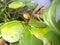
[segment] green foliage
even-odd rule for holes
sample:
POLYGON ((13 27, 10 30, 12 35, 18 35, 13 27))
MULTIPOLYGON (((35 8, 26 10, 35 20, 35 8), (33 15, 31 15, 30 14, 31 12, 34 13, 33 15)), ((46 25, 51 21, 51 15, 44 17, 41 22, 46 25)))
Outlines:
POLYGON ((13 3, 9 4, 9 8, 11 8, 15 9, 23 6, 23 3, 21 2, 11 2, 13 3))
POLYGON ((20 17, 23 19, 22 15, 23 17, 23 14, 28 10, 26 9, 30 9, 30 11, 29 14, 32 10, 31 9, 33 9, 38 5, 36 3, 32 3, 31 0, 8 0, 10 1, 6 0, 0 0, 0 22, 5 22, 17 19, 20 17))
POLYGON ((48 27, 44 27, 46 28, 31 28, 30 32, 33 34, 39 39, 43 41, 43 45, 60 45, 59 41, 60 43, 60 38, 59 40, 60 37, 55 33, 48 27))
POLYGON ((40 40, 37 38, 32 34, 31 34, 29 30, 30 30, 29 27, 25 26, 24 25, 25 31, 20 41, 21 41, 22 45, 43 45, 43 44, 42 40, 40 40))
POLYGON ((31 0, 14 0, 10 5, 9 3, 9 8, 11 8, 15 9, 21 7, 27 6, 31 8, 31 9, 36 7, 37 5, 37 3, 32 3, 31 0))
POLYGON ((37 3, 31 2, 27 3, 25 3, 26 5, 32 9, 36 7, 37 5, 37 3))
POLYGON ((46 24, 44 23, 42 23, 35 19, 30 19, 29 24, 31 27, 35 27, 42 28, 46 27, 46 24))
POLYGON ((1 30, 1 34, 4 40, 5 40, 12 43, 13 42, 15 42, 19 40, 23 31, 24 30, 22 25, 20 21, 13 21, 11 22, 7 22, 2 26, 1 30), (7 31, 8 31, 8 32, 7 33, 7 31))
POLYGON ((59 35, 60 35, 60 27, 59 29, 60 25, 60 23, 59 25, 60 21, 58 24, 58 21, 56 19, 56 15, 58 8, 60 5, 60 0, 53 0, 52 4, 49 6, 43 14, 43 18, 45 23, 51 28, 53 28, 51 29, 59 35))
POLYGON ((38 28, 34 27, 36 28, 31 28, 32 35, 33 33, 37 38, 42 39, 45 37, 43 36, 52 30, 48 27, 42 28, 38 28))
POLYGON ((25 20, 25 17, 24 19, 23 14, 27 12, 28 14, 29 12, 30 16, 34 14, 32 14, 34 8, 38 5, 37 4, 33 2, 30 1, 32 0, 8 0, 10 1, 6 0, 0 0, 0 38, 4 39, 6 42, 9 42, 4 45, 9 45, 7 44, 12 45, 60 45, 60 38, 59 40, 60 36, 60 20, 57 21, 56 18, 56 13, 58 9, 58 8, 60 5, 60 0, 53 0, 51 4, 45 11, 42 16, 42 13, 40 17, 43 19, 43 23, 42 23, 35 18, 34 17, 34 16, 29 18, 32 18, 29 20, 25 20), (28 24, 25 23, 28 22, 28 24), (17 21, 18 20, 20 21, 17 21))
POLYGON ((60 40, 59 38, 60 38, 58 35, 55 35, 57 34, 52 31, 51 31, 49 32, 45 35, 46 41, 47 39, 46 45, 50 42, 51 45, 60 45, 60 42, 59 44, 60 40))
POLYGON ((31 1, 32 0, 13 0, 15 1, 19 1, 25 3, 27 3, 31 1))

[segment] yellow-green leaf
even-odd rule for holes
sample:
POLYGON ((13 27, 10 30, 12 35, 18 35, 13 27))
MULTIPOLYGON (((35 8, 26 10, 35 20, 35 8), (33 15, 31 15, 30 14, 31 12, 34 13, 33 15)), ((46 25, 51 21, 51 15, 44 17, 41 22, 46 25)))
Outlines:
POLYGON ((15 9, 23 6, 23 3, 21 2, 13 2, 9 4, 9 8, 11 8, 15 9))
POLYGON ((6 41, 10 42, 11 43, 15 42, 19 40, 23 30, 24 30, 23 26, 20 21, 10 21, 12 22, 7 22, 2 26, 1 31, 2 38, 6 41))
POLYGON ((48 32, 52 30, 48 27, 44 27, 46 28, 33 28, 31 29, 31 33, 35 35, 36 37, 40 39, 44 38, 44 35, 48 33, 48 32))

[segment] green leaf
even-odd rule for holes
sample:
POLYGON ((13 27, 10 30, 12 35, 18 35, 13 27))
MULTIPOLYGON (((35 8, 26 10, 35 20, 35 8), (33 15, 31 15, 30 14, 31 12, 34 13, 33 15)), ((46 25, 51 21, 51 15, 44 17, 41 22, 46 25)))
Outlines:
POLYGON ((48 27, 44 27, 46 28, 31 28, 31 30, 30 30, 32 34, 33 34, 39 39, 43 39, 45 34, 46 34, 52 30, 48 27))
POLYGON ((21 7, 23 7, 25 5, 21 2, 13 2, 9 4, 9 8, 11 8, 15 9, 21 7))
POLYGON ((19 42, 14 42, 16 43, 10 43, 10 45, 18 45, 19 42))
POLYGON ((35 27, 42 28, 46 27, 46 24, 42 23, 35 19, 30 19, 29 24, 31 27, 35 27))
POLYGON ((23 34, 24 29, 22 23, 19 21, 13 21, 9 22, 6 22, 1 28, 1 34, 4 40, 5 40, 11 43, 18 41, 20 39, 22 32, 23 34))
POLYGON ((3 24, 4 23, 0 23, 0 40, 2 38, 1 33, 1 27, 3 24))
POLYGON ((60 35, 60 21, 58 24, 58 21, 56 19, 56 15, 58 8, 60 5, 60 0, 53 0, 51 4, 45 11, 43 14, 43 18, 45 23, 51 28, 52 28, 53 31, 59 35, 60 35))
POLYGON ((46 28, 33 28, 31 29, 31 33, 35 35, 38 39, 42 40, 44 45, 60 45, 59 41, 60 43, 60 37, 55 33, 48 27, 44 27, 46 28))
POLYGON ((39 14, 39 16, 42 20, 43 18, 43 14, 39 14))
POLYGON ((5 45, 8 45, 6 42, 5 45))
POLYGON ((57 35, 55 35, 57 34, 52 31, 48 32, 45 36, 45 39, 43 39, 43 42, 46 42, 43 44, 48 45, 49 42, 50 44, 51 45, 60 45, 60 37, 57 35))
POLYGON ((23 2, 24 4, 25 5, 32 9, 33 7, 34 9, 37 5, 37 3, 35 3, 30 0, 15 0, 15 2, 19 1, 17 2, 23 2))
POLYGON ((27 5, 27 6, 32 9, 36 7, 37 5, 37 3, 34 3, 30 2, 25 4, 27 5))
POLYGON ((22 45, 43 45, 43 44, 42 40, 41 40, 37 38, 32 34, 31 34, 29 30, 30 30, 28 26, 23 26, 25 27, 25 31, 21 39, 20 40, 20 41, 22 45))

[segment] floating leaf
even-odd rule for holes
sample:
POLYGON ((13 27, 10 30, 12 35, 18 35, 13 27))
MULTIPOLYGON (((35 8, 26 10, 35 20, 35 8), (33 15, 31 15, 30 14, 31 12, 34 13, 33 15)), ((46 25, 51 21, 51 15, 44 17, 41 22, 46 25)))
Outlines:
POLYGON ((25 31, 20 41, 22 45, 43 45, 43 44, 42 40, 41 40, 37 38, 32 34, 30 33, 29 28, 28 26, 23 26, 25 27, 25 31))
POLYGON ((31 29, 31 33, 35 35, 38 39, 42 40, 44 45, 60 45, 59 41, 60 43, 60 37, 55 33, 48 27, 45 28, 33 28, 31 29))
POLYGON ((48 32, 52 30, 48 27, 44 27, 46 28, 31 28, 31 30, 30 30, 32 34, 34 34, 37 38, 41 39, 45 37, 43 36, 48 33, 48 32))
POLYGON ((2 26, 1 30, 1 34, 4 40, 5 40, 11 43, 15 42, 19 40, 24 29, 20 21, 10 21, 12 22, 7 22, 2 26))
POLYGON ((21 2, 13 2, 9 4, 9 8, 11 8, 15 9, 23 6, 24 4, 21 2))
POLYGON ((31 19, 29 22, 29 24, 31 27, 35 27, 42 28, 47 26, 43 23, 42 23, 35 19, 31 19))

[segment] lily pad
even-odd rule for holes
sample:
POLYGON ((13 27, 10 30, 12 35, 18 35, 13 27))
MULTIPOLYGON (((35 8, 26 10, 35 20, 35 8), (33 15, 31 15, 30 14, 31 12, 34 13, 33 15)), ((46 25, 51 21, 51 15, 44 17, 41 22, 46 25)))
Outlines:
POLYGON ((1 30, 1 34, 4 40, 5 40, 11 43, 15 42, 19 40, 22 33, 24 29, 23 30, 23 26, 20 21, 10 21, 12 22, 7 22, 2 26, 1 30))
POLYGON ((9 4, 9 8, 11 8, 15 9, 23 6, 23 3, 21 2, 13 2, 9 4))
POLYGON ((19 42, 20 44, 19 45, 23 44, 24 45, 43 45, 43 41, 37 38, 32 34, 31 34, 29 30, 30 30, 28 26, 25 25, 24 27, 25 29, 24 33, 20 41, 19 42))

